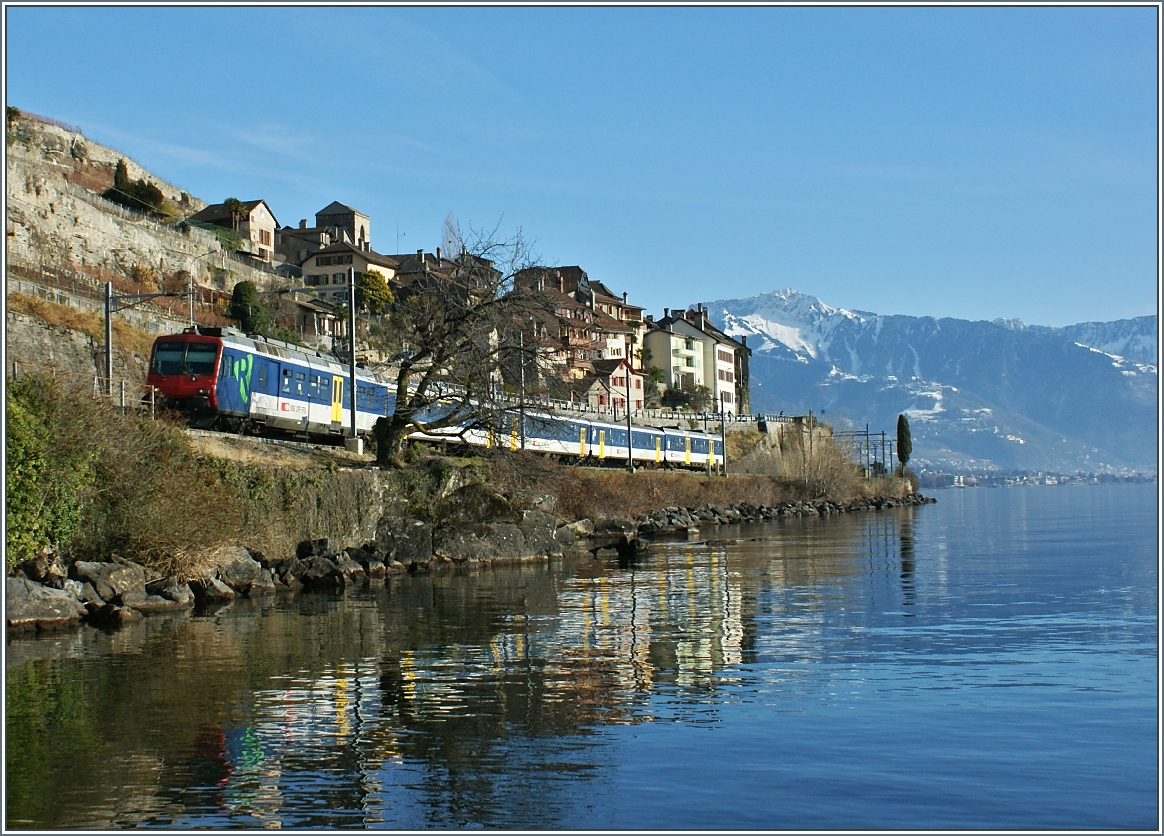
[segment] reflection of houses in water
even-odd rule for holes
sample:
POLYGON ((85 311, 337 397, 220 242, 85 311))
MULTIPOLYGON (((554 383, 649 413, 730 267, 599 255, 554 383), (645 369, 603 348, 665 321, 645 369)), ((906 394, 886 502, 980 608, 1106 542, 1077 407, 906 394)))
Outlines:
POLYGON ((228 779, 222 780, 221 806, 232 813, 253 818, 271 826, 313 826, 309 816, 302 813, 316 804, 307 802, 314 794, 330 799, 318 823, 333 823, 345 810, 355 817, 379 791, 378 777, 385 762, 399 759, 395 729, 368 720, 379 716, 379 674, 374 664, 345 665, 311 679, 288 678, 285 687, 254 692, 250 723, 225 730, 222 758, 228 779), (280 821, 284 809, 295 810, 294 821, 280 821), (333 780, 321 779, 321 775, 333 775, 333 780))
POLYGON ((554 640, 567 658, 582 660, 610 671, 624 692, 648 693, 660 681, 673 681, 684 688, 704 684, 718 669, 741 662, 744 639, 744 598, 740 576, 730 573, 727 555, 714 551, 706 561, 697 561, 693 547, 680 554, 663 553, 660 560, 617 576, 579 577, 570 582, 560 595, 562 611, 554 640))
MULTIPOLYGON (((651 697, 669 691, 690 692, 682 701, 708 704, 707 693, 753 674, 744 668, 762 652, 786 697, 796 699, 802 664, 830 654, 825 631, 869 615, 858 609, 851 616, 827 603, 824 597, 862 573, 883 577, 869 605, 877 612, 912 602, 915 592, 912 534, 897 517, 871 515, 862 520, 785 526, 774 540, 725 547, 661 543, 647 560, 623 569, 595 561, 527 575, 483 574, 464 583, 442 580, 406 603, 378 602, 382 620, 367 658, 308 676, 286 678, 281 687, 257 692, 249 727, 227 735, 224 757, 230 770, 220 797, 227 809, 266 822, 280 821, 289 808, 301 814, 283 826, 315 826, 301 815, 315 796, 327 800, 327 823, 363 823, 367 815, 402 816, 405 809, 426 811, 410 821, 457 825, 464 809, 502 810, 489 826, 504 826, 510 813, 515 821, 555 821, 554 810, 571 802, 542 794, 531 797, 494 777, 539 768, 539 748, 525 742, 544 737, 581 749, 585 731, 605 724, 647 721, 655 715, 651 697), (479 608, 478 599, 492 600, 493 608, 479 608)), ((558 763, 571 764, 571 755, 550 747, 558 763)), ((580 754, 577 761, 590 770, 593 756, 580 754)))

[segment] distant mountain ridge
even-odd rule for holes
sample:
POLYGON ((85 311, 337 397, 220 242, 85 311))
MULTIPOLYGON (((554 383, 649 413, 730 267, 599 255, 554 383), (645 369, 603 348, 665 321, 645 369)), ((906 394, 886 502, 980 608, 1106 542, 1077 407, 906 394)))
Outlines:
POLYGON ((809 409, 891 432, 899 412, 912 417, 915 461, 937 469, 978 469, 1085 470, 1156 469, 1157 322, 1155 315, 1106 323, 1091 322, 1059 328, 1025 325, 1015 319, 991 322, 879 314, 835 308, 814 297, 790 289, 708 304, 710 318, 732 337, 746 336, 752 350, 751 385, 753 409, 802 413, 809 409))

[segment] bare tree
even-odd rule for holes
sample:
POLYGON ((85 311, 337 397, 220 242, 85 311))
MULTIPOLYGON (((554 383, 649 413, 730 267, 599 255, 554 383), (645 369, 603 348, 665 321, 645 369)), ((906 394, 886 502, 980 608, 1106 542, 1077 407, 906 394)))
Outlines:
POLYGON ((519 231, 507 240, 498 237, 496 228, 487 233, 471 230, 461 240, 462 250, 452 258, 455 267, 429 271, 398 291, 390 322, 402 349, 396 358, 395 405, 393 414, 376 422, 377 461, 383 464, 398 462, 409 434, 415 431, 428 432, 456 427, 461 438, 470 429, 495 426, 505 406, 498 393, 501 363, 522 344, 520 328, 543 302, 538 294, 514 286, 513 274, 532 263, 529 246, 519 231))
POLYGON ((444 221, 442 233, 442 245, 444 255, 449 258, 454 258, 466 249, 464 238, 459 225, 452 211, 450 211, 444 221))

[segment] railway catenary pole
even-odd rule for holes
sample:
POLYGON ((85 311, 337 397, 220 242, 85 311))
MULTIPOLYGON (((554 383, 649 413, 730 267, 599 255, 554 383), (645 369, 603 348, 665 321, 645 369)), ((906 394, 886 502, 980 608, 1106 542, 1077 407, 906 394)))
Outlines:
POLYGON ((113 287, 112 282, 106 282, 104 298, 105 352, 105 393, 112 398, 113 391, 113 381, 112 314, 122 309, 119 303, 125 300, 135 300, 139 303, 154 298, 182 296, 186 294, 179 292, 167 292, 148 294, 113 294, 113 287))
MULTIPOLYGON (((702 413, 703 425, 703 431, 705 436, 709 436, 708 430, 707 405, 705 405, 702 413)), ((711 457, 710 455, 705 458, 705 467, 707 475, 711 477, 711 457)))
MULTIPOLYGON (((726 428, 726 418, 725 399, 726 393, 720 392, 720 403, 721 409, 720 413, 721 421, 721 437, 723 449, 722 452, 722 473, 725 478, 728 476, 727 461, 726 428)), ((709 445, 714 443, 709 440, 709 445)))
POLYGON ((348 314, 350 357, 349 369, 350 373, 349 386, 351 407, 350 414, 350 437, 354 439, 357 435, 356 406, 356 348, 355 343, 356 339, 355 324, 355 272, 354 267, 348 267, 348 314))
POLYGON ((633 474, 635 470, 633 462, 633 448, 632 411, 631 388, 631 368, 628 361, 625 380, 626 382, 626 419, 628 435, 628 456, 627 461, 628 471, 633 474))
POLYGON ((519 419, 520 423, 519 427, 520 449, 524 450, 526 445, 525 426, 525 405, 524 401, 525 389, 525 360, 524 337, 523 332, 519 330, 519 352, 518 356, 519 362, 519 419))
POLYGON ((105 305, 105 349, 106 393, 112 397, 113 362, 112 341, 112 321, 113 305, 112 282, 106 282, 104 299, 105 305))

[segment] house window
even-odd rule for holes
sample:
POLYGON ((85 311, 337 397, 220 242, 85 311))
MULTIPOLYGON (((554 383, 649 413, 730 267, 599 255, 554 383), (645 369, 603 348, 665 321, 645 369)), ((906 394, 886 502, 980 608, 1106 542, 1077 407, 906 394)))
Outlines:
POLYGON ((329 256, 321 256, 316 258, 316 262, 317 266, 324 266, 329 265, 331 261, 329 256))
POLYGON ((345 275, 343 272, 333 274, 333 284, 339 285, 344 283, 345 275))
POLYGON ((271 245, 271 231, 263 229, 265 230, 260 230, 260 243, 267 245, 271 245))
POLYGON ((341 263, 348 264, 353 264, 353 258, 351 254, 348 254, 343 257, 343 262, 341 263))

